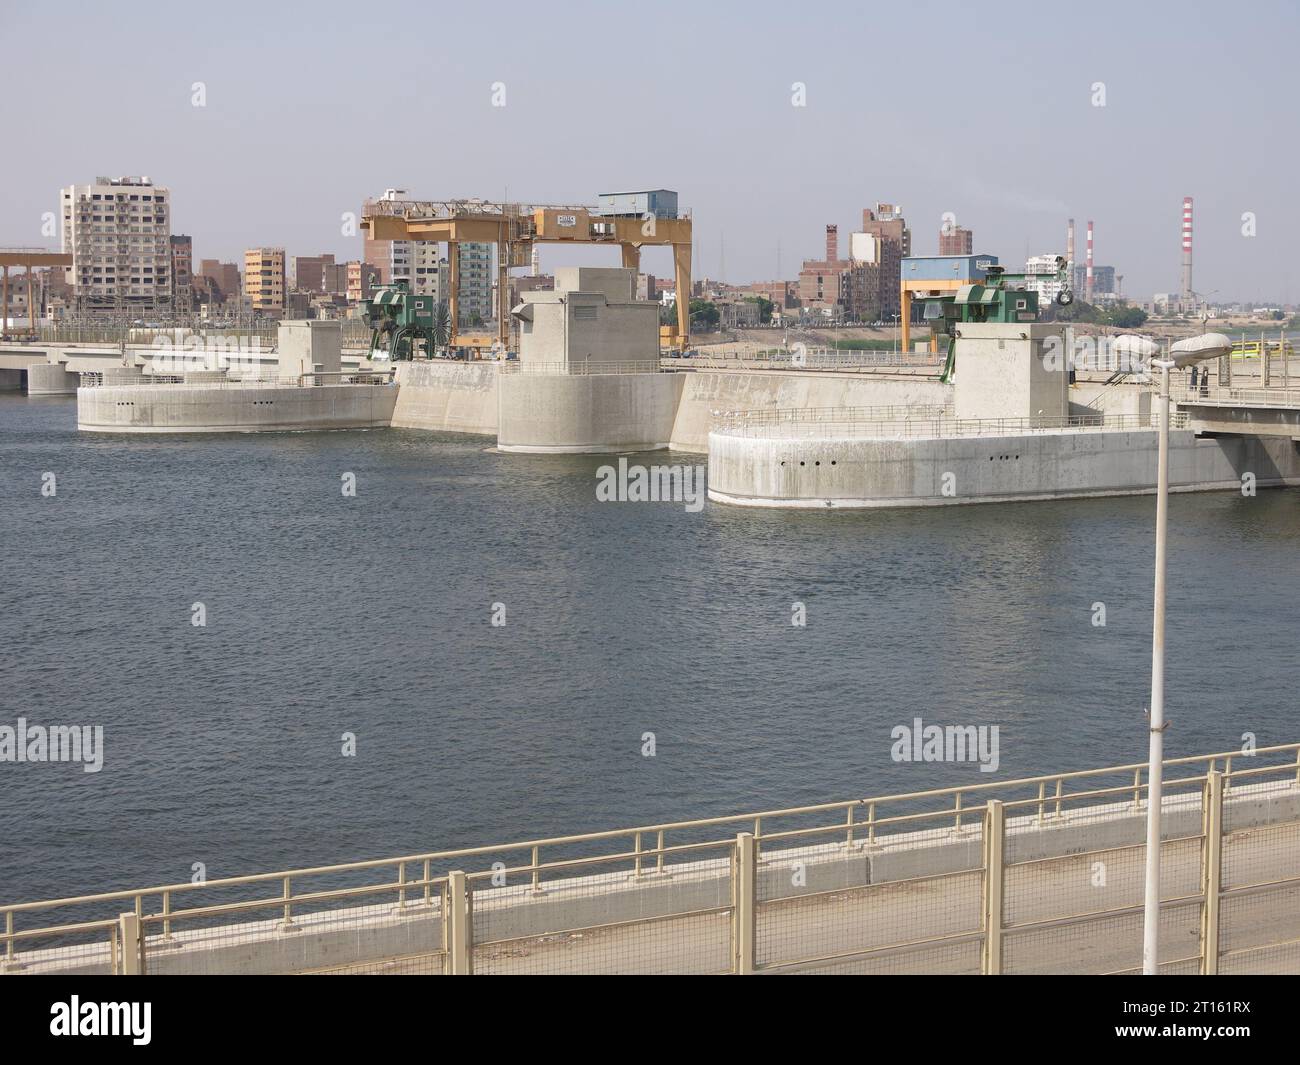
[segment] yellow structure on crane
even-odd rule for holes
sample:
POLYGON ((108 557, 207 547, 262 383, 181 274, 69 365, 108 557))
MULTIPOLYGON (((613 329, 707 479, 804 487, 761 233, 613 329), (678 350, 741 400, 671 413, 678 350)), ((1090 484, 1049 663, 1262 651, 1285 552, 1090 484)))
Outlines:
POLYGON ((445 201, 414 201, 385 198, 365 201, 360 225, 373 240, 436 241, 449 246, 449 311, 452 346, 477 347, 483 343, 479 338, 458 339, 459 243, 489 243, 497 246, 498 281, 498 338, 503 347, 509 347, 508 269, 530 266, 535 243, 618 245, 623 268, 639 269, 642 246, 671 246, 673 250, 677 314, 676 345, 683 350, 688 346, 691 275, 692 222, 689 217, 657 217, 632 214, 606 214, 590 206, 532 205, 471 200, 445 201))

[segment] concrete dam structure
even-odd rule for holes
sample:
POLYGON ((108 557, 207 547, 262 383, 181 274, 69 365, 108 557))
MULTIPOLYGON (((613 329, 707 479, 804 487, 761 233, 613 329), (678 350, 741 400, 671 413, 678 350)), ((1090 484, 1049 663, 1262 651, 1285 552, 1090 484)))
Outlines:
MULTIPOLYGON (((982 323, 961 326, 961 367, 953 385, 952 406, 937 412, 893 407, 738 412, 709 432, 709 499, 728 504, 770 507, 893 507, 1038 500, 1151 493, 1157 482, 1158 428, 1151 414, 1149 392, 1132 395, 1134 411, 1105 410, 1104 388, 1090 406, 1071 403, 1061 327, 1038 324, 982 323)), ((1256 487, 1300 486, 1300 454, 1293 439, 1255 436, 1198 436, 1184 413, 1174 416, 1170 447, 1171 490, 1188 491, 1240 488, 1248 481, 1256 487)))
POLYGON ((185 369, 182 355, 179 374, 145 374, 142 366, 107 366, 77 389, 78 428, 84 431, 118 433, 214 433, 388 428, 398 394, 390 372, 361 371, 345 375, 341 367, 341 340, 338 322, 288 321, 280 324, 278 374, 273 378, 230 378, 227 369, 185 369))
MULTIPOLYGON (((946 381, 918 368, 852 374, 809 367, 696 369, 687 358, 668 370, 660 362, 658 304, 636 299, 633 270, 582 267, 557 270, 555 290, 531 292, 511 311, 520 339, 518 359, 467 362, 439 359, 367 363, 343 372, 339 325, 334 322, 282 322, 274 378, 257 363, 246 380, 218 369, 187 369, 177 376, 120 361, 76 374, 70 361, 26 366, 30 394, 66 394, 78 376, 78 426, 85 431, 131 433, 254 432, 394 427, 495 437, 499 450, 520 453, 632 453, 666 448, 709 455, 708 498, 723 504, 788 508, 892 507, 1019 501, 1150 493, 1156 488, 1158 439, 1148 387, 1072 384, 1065 370, 1063 328, 1036 322, 960 322, 960 370, 946 381)), ((1170 480, 1174 492, 1300 485, 1300 462, 1292 410, 1258 412, 1200 394, 1179 397, 1182 410, 1172 418, 1170 480)))

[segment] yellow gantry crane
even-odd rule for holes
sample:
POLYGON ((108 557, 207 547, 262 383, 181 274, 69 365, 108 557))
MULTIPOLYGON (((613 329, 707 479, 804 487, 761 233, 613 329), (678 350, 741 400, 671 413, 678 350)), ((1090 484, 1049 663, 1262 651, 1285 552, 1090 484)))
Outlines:
POLYGON ((38 286, 35 273, 36 267, 68 267, 74 264, 70 253, 52 252, 39 248, 0 248, 0 334, 37 336, 37 294, 38 286), (10 266, 25 266, 26 292, 29 326, 22 329, 9 326, 10 284, 10 266))
POLYGON ((692 222, 689 217, 656 218, 633 214, 606 214, 587 206, 533 205, 476 200, 420 201, 385 198, 365 201, 360 225, 373 240, 434 241, 449 245, 449 289, 450 345, 469 348, 491 345, 491 340, 481 335, 459 335, 459 243, 495 244, 497 248, 498 338, 503 347, 509 348, 508 269, 530 266, 535 243, 619 245, 622 266, 639 270, 642 246, 671 246, 673 250, 677 316, 676 344, 680 351, 688 347, 690 318, 692 222))

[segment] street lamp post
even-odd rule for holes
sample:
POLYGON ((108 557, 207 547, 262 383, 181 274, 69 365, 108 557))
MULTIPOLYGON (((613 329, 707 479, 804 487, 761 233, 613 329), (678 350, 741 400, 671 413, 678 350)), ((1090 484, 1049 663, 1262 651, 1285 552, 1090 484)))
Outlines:
POLYGON ((1131 355, 1146 359, 1161 371, 1158 460, 1151 702, 1149 714, 1148 809, 1146 843, 1143 934, 1143 975, 1158 974, 1163 738, 1166 723, 1164 717, 1164 682, 1167 535, 1169 475, 1170 370, 1189 366, 1230 353, 1232 345, 1229 337, 1216 333, 1189 338, 1174 345, 1162 356, 1155 341, 1145 337, 1121 337, 1116 339, 1116 348, 1131 355))

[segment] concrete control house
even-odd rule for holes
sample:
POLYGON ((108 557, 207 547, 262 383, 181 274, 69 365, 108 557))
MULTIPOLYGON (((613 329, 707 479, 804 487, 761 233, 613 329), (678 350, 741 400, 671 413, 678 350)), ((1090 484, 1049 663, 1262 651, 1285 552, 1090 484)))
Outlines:
POLYGON ((550 366, 569 372, 580 372, 586 366, 643 363, 645 371, 658 371, 659 347, 659 304, 635 299, 636 271, 620 268, 571 267, 556 270, 555 290, 528 292, 510 314, 519 322, 519 360, 525 366, 550 366))

